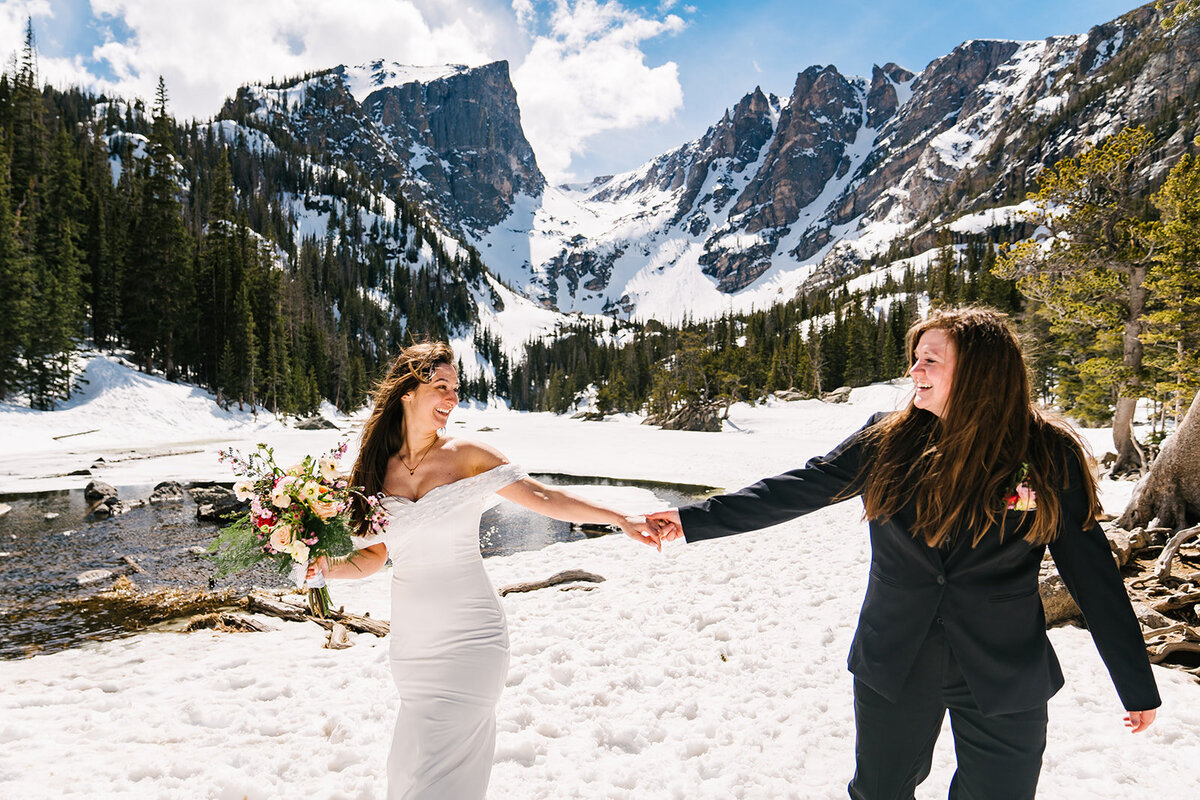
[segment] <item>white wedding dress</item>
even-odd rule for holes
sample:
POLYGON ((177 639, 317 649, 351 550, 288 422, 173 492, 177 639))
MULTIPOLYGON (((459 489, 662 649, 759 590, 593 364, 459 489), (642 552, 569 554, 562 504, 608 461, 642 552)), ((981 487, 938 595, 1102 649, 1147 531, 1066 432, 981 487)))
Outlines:
POLYGON ((478 537, 480 517, 494 491, 527 476, 518 466, 505 464, 474 476, 435 488, 416 501, 391 496, 382 500, 391 520, 382 537, 392 563, 392 608, 389 637, 391 669, 401 700, 388 761, 388 800, 475 800, 485 796, 494 754, 496 730, 495 707, 506 681, 509 645, 505 614, 483 566, 478 537))

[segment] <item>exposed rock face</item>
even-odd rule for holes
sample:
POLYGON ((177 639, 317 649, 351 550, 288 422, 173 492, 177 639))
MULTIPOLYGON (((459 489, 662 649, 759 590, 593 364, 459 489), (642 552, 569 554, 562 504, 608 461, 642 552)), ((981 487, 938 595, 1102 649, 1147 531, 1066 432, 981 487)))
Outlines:
POLYGON ((759 159, 762 149, 773 137, 780 104, 778 97, 765 95, 757 86, 754 91, 745 96, 697 141, 655 159, 635 180, 605 187, 591 196, 598 200, 614 200, 652 190, 666 191, 683 190, 673 222, 678 222, 690 209, 711 204, 713 211, 721 211, 736 194, 729 180, 718 179, 711 194, 699 197, 712 168, 723 169, 728 174, 739 175, 759 159), (721 160, 727 160, 728 164, 718 165, 721 160))
MULTIPOLYGON (((1082 34, 1029 42, 971 40, 915 74, 892 63, 874 69, 869 82, 842 77, 832 68, 811 67, 798 76, 793 96, 778 104, 749 95, 704 136, 627 175, 609 179, 591 200, 628 200, 645 191, 647 209, 662 204, 662 192, 674 192, 675 209, 654 235, 660 240, 702 242, 699 264, 727 292, 736 292, 755 282, 769 267, 818 263, 808 285, 838 280, 863 257, 838 245, 875 222, 925 248, 933 238, 933 228, 972 210, 1020 203, 1041 169, 1131 124, 1157 124, 1169 114, 1179 130, 1154 157, 1160 169, 1183 153, 1200 121, 1200 18, 1166 34, 1151 4, 1082 34), (774 113, 774 124, 740 125, 765 108, 774 113)), ((674 243, 675 253, 694 252, 674 243)), ((592 246, 613 246, 613 239, 592 246)))
MULTIPOLYGON (((885 217, 895 204, 903 201, 913 207, 924 208, 934 201, 958 173, 930 148, 931 140, 953 126, 964 113, 968 114, 983 102, 979 90, 984 81, 1021 47, 1017 42, 972 41, 962 45, 950 54, 934 61, 911 83, 912 96, 903 114, 893 115, 880 132, 872 159, 878 165, 864 171, 862 182, 843 199, 832 221, 840 225, 861 215, 875 204, 876 216, 885 217), (886 193, 887 188, 901 186, 907 191, 907 196, 886 193)), ((814 244, 800 249, 797 256, 805 258, 820 247, 814 244)))
POLYGON ((744 216, 746 232, 753 233, 765 228, 785 226, 796 220, 799 211, 814 200, 833 176, 845 173, 849 165, 842 161, 846 146, 853 142, 862 124, 862 87, 853 85, 832 67, 811 67, 799 75, 789 103, 781 113, 777 132, 768 152, 765 164, 738 200, 733 212, 744 216))
POLYGON ((832 179, 845 176, 852 166, 846 156, 847 148, 854 143, 864 122, 864 92, 861 82, 850 82, 832 67, 813 67, 799 74, 791 99, 780 113, 778 126, 761 168, 737 200, 730 217, 745 234, 760 234, 749 247, 727 244, 727 236, 710 239, 700 260, 706 273, 718 279, 721 290, 734 291, 748 285, 769 268, 778 241, 800 217, 802 211, 820 195, 832 179))
POLYGON ((476 68, 400 68, 382 63, 336 69, 278 88, 246 87, 222 115, 263 119, 423 203, 445 226, 479 244, 501 225, 499 240, 527 232, 538 247, 509 246, 480 251, 488 267, 550 305, 634 310, 640 296, 665 284, 637 280, 648 266, 674 279, 668 268, 679 265, 683 279, 698 284, 697 268, 729 294, 753 286, 771 268, 813 267, 807 286, 839 280, 873 254, 849 245, 874 224, 876 253, 893 237, 924 246, 941 226, 963 213, 1020 202, 1042 168, 1128 125, 1174 119, 1179 130, 1154 157, 1161 164, 1173 162, 1188 145, 1200 119, 1200 19, 1169 33, 1160 28, 1161 15, 1151 3, 1085 33, 1032 42, 978 40, 965 43, 915 74, 893 63, 874 67, 869 79, 843 77, 833 66, 812 66, 798 74, 791 96, 781 99, 754 88, 700 137, 621 175, 598 178, 538 226, 536 215, 511 214, 519 197, 543 195, 546 184, 521 128, 520 113, 505 61, 476 68), (588 238, 579 240, 579 220, 588 220, 588 238), (578 200, 579 218, 561 210, 578 200))
MULTIPOLYGON (((781 101, 757 88, 746 95, 698 140, 656 159, 629 179, 618 182, 604 181, 601 188, 591 195, 594 200, 613 201, 650 192, 676 192, 679 198, 669 224, 682 226, 695 237, 711 232, 712 247, 701 257, 708 273, 719 277, 737 269, 722 258, 728 255, 719 243, 727 231, 713 231, 714 221, 728 216, 731 202, 744 195, 745 185, 756 175, 753 169, 764 156, 764 148, 774 140, 781 101)), ((553 282, 561 273, 571 281, 570 272, 559 273, 558 268, 568 254, 565 249, 550 265, 548 275, 553 282)), ((618 246, 612 249, 617 254, 606 263, 609 271, 613 260, 623 254, 626 248, 618 246)), ((742 254, 742 260, 754 260, 754 256, 742 254)))
POLYGON ((521 125, 519 108, 506 60, 465 70, 425 83, 415 81, 373 92, 362 103, 372 123, 382 132, 402 161, 416 168, 423 180, 426 195, 474 231, 485 230, 506 217, 517 194, 537 195, 546 185, 521 125))
POLYGON ((344 158, 393 192, 402 191, 427 203, 450 227, 480 232, 506 218, 518 193, 539 194, 546 183, 520 125, 520 111, 505 60, 475 68, 454 67, 428 79, 415 70, 411 80, 397 76, 394 66, 378 61, 361 68, 340 67, 272 89, 256 86, 242 87, 221 113, 223 119, 254 115, 281 126, 311 149, 344 158))
POLYGON ((607 288, 613 265, 625 252, 625 248, 619 246, 612 249, 590 249, 587 238, 577 234, 560 253, 548 262, 547 271, 553 279, 549 284, 546 302, 552 305, 556 299, 556 291, 559 277, 565 278, 569 292, 573 295, 578 294, 580 282, 587 276, 591 276, 583 285, 584 289, 591 292, 601 293, 607 288))
POLYGON ((895 115, 899 107, 899 100, 896 86, 912 80, 914 76, 911 72, 890 62, 881 68, 877 64, 873 68, 872 80, 867 99, 868 114, 867 119, 867 127, 877 130, 895 115))

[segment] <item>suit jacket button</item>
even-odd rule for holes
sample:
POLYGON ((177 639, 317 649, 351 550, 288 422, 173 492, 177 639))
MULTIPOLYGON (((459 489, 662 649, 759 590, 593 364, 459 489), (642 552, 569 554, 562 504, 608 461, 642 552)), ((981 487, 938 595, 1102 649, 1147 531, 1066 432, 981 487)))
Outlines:
POLYGON ((943 618, 939 617, 937 617, 935 621, 937 625, 942 626, 940 625, 944 625, 944 623, 943 618))
POLYGON ((942 575, 938 575, 936 579, 937 584, 939 585, 943 585, 947 582, 946 581, 945 577, 942 575))

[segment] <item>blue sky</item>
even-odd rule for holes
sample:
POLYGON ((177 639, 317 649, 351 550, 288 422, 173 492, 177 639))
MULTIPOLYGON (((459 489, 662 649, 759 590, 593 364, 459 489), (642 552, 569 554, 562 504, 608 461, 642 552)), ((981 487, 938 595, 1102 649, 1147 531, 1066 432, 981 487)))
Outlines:
MULTIPOLYGON (((771 0, 764 2, 698 2, 684 33, 651 41, 644 48, 650 62, 669 59, 678 62, 686 106, 672 121, 658 125, 667 140, 680 142, 696 138, 742 96, 756 86, 783 96, 790 94, 798 73, 808 66, 834 64, 843 74, 870 77, 872 65, 894 62, 915 72, 970 39, 1040 40, 1050 36, 1085 32, 1091 27, 1116 18, 1139 5, 1135 0, 892 0, 827 0, 823 2, 771 0)), ((583 175, 598 171, 583 169, 583 175)))
POLYGON ((287 0, 4 0, 0 5, 0 56, 7 60, 20 45, 25 16, 33 16, 44 78, 54 84, 85 83, 99 90, 151 97, 159 73, 165 76, 176 115, 210 118, 239 85, 346 63, 363 63, 379 57, 404 63, 483 63, 502 58, 510 60, 527 131, 543 168, 553 180, 579 179, 631 169, 648 158, 697 137, 754 86, 786 97, 798 72, 813 64, 834 64, 843 74, 870 76, 872 64, 893 61, 915 72, 969 38, 1036 39, 1084 31, 1136 7, 1134 0, 956 0, 820 0, 722 0, 340 0, 287 0))

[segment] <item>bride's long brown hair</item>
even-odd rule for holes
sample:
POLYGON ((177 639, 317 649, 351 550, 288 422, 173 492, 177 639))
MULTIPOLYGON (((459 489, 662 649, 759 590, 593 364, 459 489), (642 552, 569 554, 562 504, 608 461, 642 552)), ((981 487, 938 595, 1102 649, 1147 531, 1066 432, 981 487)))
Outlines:
POLYGON ((1086 447, 1070 427, 1034 405, 1020 343, 1001 312, 979 306, 939 311, 911 327, 906 336, 906 350, 912 364, 919 338, 929 330, 944 330, 957 351, 951 389, 942 419, 910 403, 875 426, 869 435, 875 447, 869 468, 862 477, 863 500, 867 518, 887 520, 913 501, 917 519, 912 532, 934 548, 948 541, 960 530, 970 532, 973 547, 987 531, 1000 523, 1006 510, 1004 496, 1012 489, 1023 466, 1028 465, 1027 482, 1036 494, 1036 511, 1023 539, 1038 546, 1055 539, 1063 513, 1059 495, 1067 481, 1067 458, 1078 457, 1088 509, 1085 527, 1091 526, 1100 510, 1097 488, 1086 447))
MULTIPOLYGON (((431 341, 415 344, 403 349, 392 363, 386 376, 372 394, 373 409, 362 431, 359 452, 351 474, 350 483, 369 496, 382 492, 389 458, 403 448, 405 425, 402 397, 416 388, 419 384, 430 382, 437 367, 443 364, 454 366, 453 352, 447 342, 431 341)), ((351 512, 352 519, 358 535, 365 535, 367 531, 365 502, 355 502, 351 512)))

